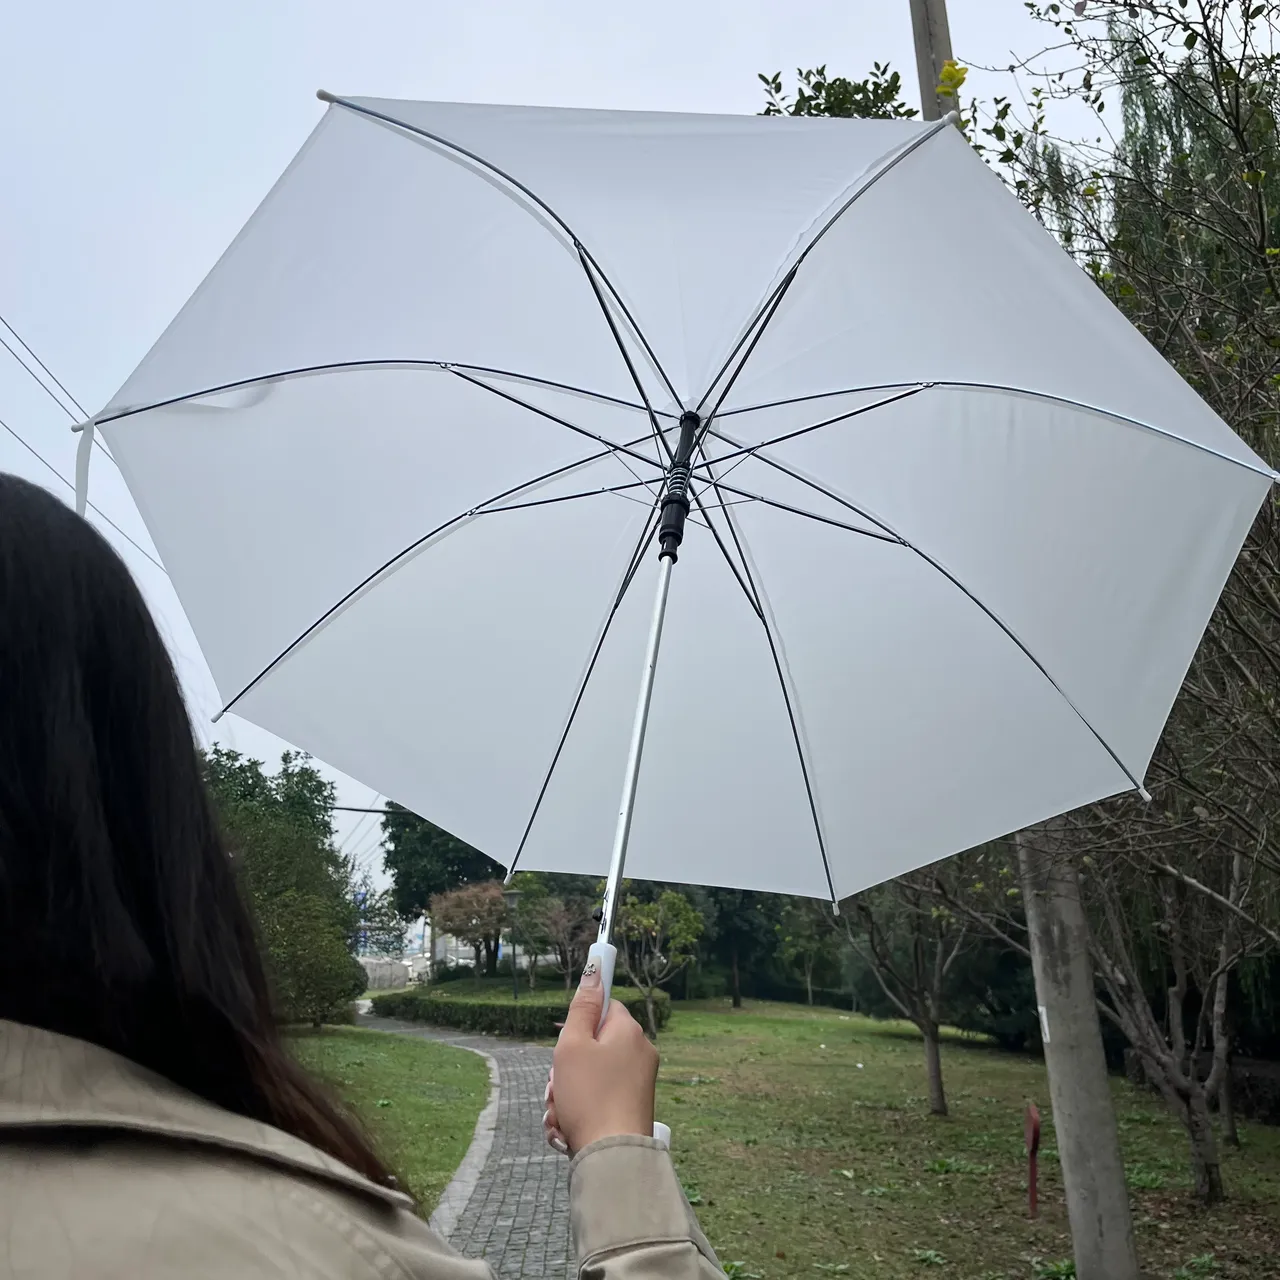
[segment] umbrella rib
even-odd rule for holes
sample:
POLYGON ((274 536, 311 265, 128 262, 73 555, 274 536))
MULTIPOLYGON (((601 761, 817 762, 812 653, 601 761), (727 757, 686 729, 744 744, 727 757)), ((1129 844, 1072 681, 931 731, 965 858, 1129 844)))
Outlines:
MULTIPOLYGON (((811 776, 796 712, 776 640, 769 622, 769 613, 765 607, 766 598, 751 572, 749 560, 744 549, 743 542, 730 511, 722 505, 725 521, 742 564, 745 579, 744 590, 750 588, 748 596, 761 623, 779 684, 795 748, 831 900, 834 905, 838 900, 834 885, 822 826, 818 812, 811 776)), ((733 569, 733 563, 718 536, 716 541, 733 569)), ((699 506, 710 525, 710 515, 699 501, 699 506)), ((716 485, 713 474, 711 482, 713 489, 716 485)))
POLYGON ((614 449, 607 448, 601 452, 576 460, 496 494, 468 511, 460 513, 443 522, 399 551, 370 573, 307 627, 225 704, 213 718, 215 722, 228 712, 269 674, 357 596, 375 583, 402 561, 438 537, 446 536, 466 521, 491 512, 485 510, 496 503, 582 467, 615 455, 614 449))
POLYGON ((726 411, 718 416, 723 418, 846 395, 883 391, 912 386, 917 390, 942 389, 989 391, 1058 404, 1102 417, 1157 436, 1251 471, 1275 482, 1280 480, 1280 474, 1265 466, 1239 459, 1214 448, 1146 421, 1089 403, 1053 393, 998 383, 944 379, 914 384, 898 383, 861 386, 774 401, 726 411))
MULTIPOLYGON (((754 445, 741 447, 733 452, 718 456, 714 461, 719 464, 737 458, 732 470, 755 454, 758 450, 791 440, 856 417, 875 409, 915 396, 933 384, 921 383, 909 387, 899 393, 810 425, 760 442, 754 445)), ((709 467, 712 461, 708 459, 701 465, 709 467)))
POLYGON ((645 390, 631 356, 627 350, 618 327, 584 251, 579 246, 578 253, 579 259, 600 308, 637 391, 641 398, 649 416, 655 440, 666 453, 669 464, 674 462, 674 452, 659 427, 653 407, 645 390))
POLYGON ((448 366, 448 371, 462 380, 529 411, 534 414, 594 441, 603 444, 621 461, 623 455, 658 470, 660 475, 654 479, 661 479, 662 469, 660 462, 637 451, 633 446, 649 438, 644 436, 626 445, 611 441, 605 437, 573 423, 553 413, 487 383, 462 371, 461 366, 448 366))
POLYGON ((371 108, 322 92, 319 96, 322 100, 404 131, 466 159, 486 170, 534 203, 568 238, 577 252, 587 258, 618 305, 623 315, 645 350, 674 401, 679 405, 680 399, 662 365, 616 288, 601 268, 598 262, 561 215, 524 183, 485 158, 441 136, 371 108))
POLYGON ((794 506, 764 495, 750 492, 725 484, 723 480, 715 480, 714 485, 718 493, 722 491, 735 495, 741 501, 736 503, 722 501, 708 509, 724 508, 750 501, 757 502, 793 515, 821 523, 874 540, 904 547, 910 546, 903 539, 881 530, 862 528, 804 508, 794 506))
MULTIPOLYGON (((630 497, 629 491, 638 488, 643 488, 652 495, 649 483, 643 480, 637 480, 630 483, 612 486, 608 486, 519 503, 514 503, 501 506, 493 506, 486 504, 484 508, 477 510, 476 515, 488 515, 523 510, 556 504, 574 500, 605 495, 614 495, 630 497)), ((652 504, 635 498, 648 509, 652 504)))
POLYGON ((625 408, 644 411, 646 406, 576 386, 513 371, 440 360, 393 359, 348 361, 299 366, 215 385, 191 392, 119 411, 96 419, 96 425, 100 427, 140 414, 206 397, 244 389, 269 382, 330 372, 370 369, 420 368, 444 372, 459 370, 505 378, 562 391, 625 408))
MULTIPOLYGON (((1139 793, 1146 794, 1143 785, 1042 663, 1009 625, 973 591, 939 561, 903 535, 887 522, 784 464, 761 453, 755 453, 758 460, 831 499, 878 527, 944 577, 986 615, 1024 655, 1050 684, 1080 721, 1089 731, 1139 793)), ((727 439, 717 434, 718 439, 727 439)))
MULTIPOLYGON (((954 121, 954 114, 948 114, 891 156, 889 160, 872 174, 863 178, 799 254, 787 274, 763 301, 744 330, 742 335, 712 382, 702 404, 732 364, 748 335, 759 325, 759 331, 752 343, 752 350, 775 313, 783 295, 801 266, 823 238, 856 201, 909 156, 935 136, 951 126, 954 121)), ((731 380, 735 380, 752 352, 748 351, 731 380)))
POLYGON ((613 622, 634 579, 657 524, 660 509, 656 501, 651 508, 600 632, 580 682, 564 727, 541 785, 531 813, 507 872, 508 882, 515 873, 568 740, 613 622))
POLYGON ((790 270, 779 285, 765 311, 742 336, 726 363, 699 404, 698 411, 700 412, 716 386, 749 337, 750 341, 742 358, 725 384, 713 408, 705 416, 708 424, 715 418, 779 307, 796 276, 799 266, 798 262, 790 270))
POLYGON ((759 601, 743 572, 734 560, 724 542, 720 533, 711 520, 709 509, 703 501, 700 492, 690 489, 690 493, 706 523, 705 526, 712 535, 724 559, 737 581, 754 613, 763 623, 763 612, 759 601))

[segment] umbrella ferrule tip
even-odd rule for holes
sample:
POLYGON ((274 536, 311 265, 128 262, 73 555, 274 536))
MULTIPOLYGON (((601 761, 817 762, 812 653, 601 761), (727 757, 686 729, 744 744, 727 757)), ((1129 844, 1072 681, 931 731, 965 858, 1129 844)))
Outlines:
POLYGON ((1145 786, 1139 786, 1138 791, 1138 796, 1143 802, 1148 804, 1152 802, 1153 797, 1149 791, 1145 786))
POLYGON ((335 95, 324 89, 319 89, 316 93, 317 99, 328 104, 335 104, 338 100, 335 95))

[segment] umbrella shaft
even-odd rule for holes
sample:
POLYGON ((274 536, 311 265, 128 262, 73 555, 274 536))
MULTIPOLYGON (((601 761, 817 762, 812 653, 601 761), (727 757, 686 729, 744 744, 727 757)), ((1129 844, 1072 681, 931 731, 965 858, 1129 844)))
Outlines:
POLYGON ((627 762, 626 770, 600 924, 599 938, 600 942, 610 942, 623 875, 634 810, 637 786, 668 597, 674 557, 663 556, 659 562, 659 577, 627 762))

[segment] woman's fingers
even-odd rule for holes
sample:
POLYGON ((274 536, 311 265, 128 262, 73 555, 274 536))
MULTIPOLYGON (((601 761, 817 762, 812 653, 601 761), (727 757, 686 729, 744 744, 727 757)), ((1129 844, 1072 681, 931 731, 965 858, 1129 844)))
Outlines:
POLYGON ((546 1108, 543 1113, 542 1122, 544 1137, 548 1144, 554 1150, 563 1155, 568 1154, 569 1149, 568 1144, 559 1127, 555 1104, 552 1082, 548 1082, 545 1094, 546 1108))

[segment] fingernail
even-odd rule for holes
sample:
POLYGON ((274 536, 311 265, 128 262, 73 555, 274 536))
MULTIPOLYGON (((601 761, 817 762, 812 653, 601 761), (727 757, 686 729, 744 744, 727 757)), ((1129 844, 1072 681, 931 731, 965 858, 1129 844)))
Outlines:
POLYGON ((550 1109, 544 1110, 542 1121, 543 1128, 547 1127, 550 1114, 550 1109))
POLYGON ((561 1137, 557 1136, 549 1140, 549 1145, 561 1155, 568 1155, 569 1149, 566 1141, 561 1137))
POLYGON ((583 972, 580 985, 585 988, 591 988, 599 986, 601 982, 601 976, 598 965, 594 960, 589 960, 583 972))
POLYGON ((544 1105, 550 1102, 552 1094, 552 1088, 550 1082, 549 1082, 546 1087, 544 1094, 544 1105))

